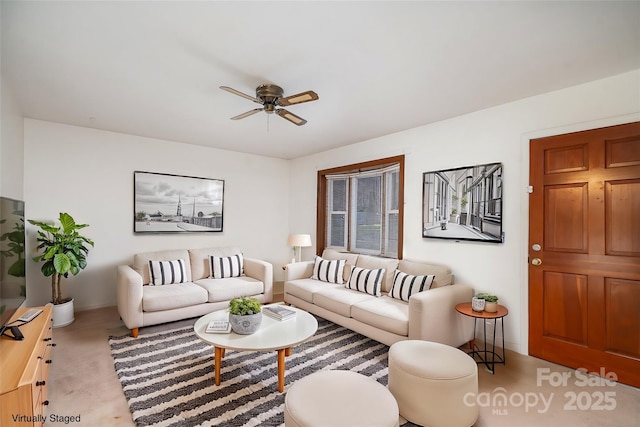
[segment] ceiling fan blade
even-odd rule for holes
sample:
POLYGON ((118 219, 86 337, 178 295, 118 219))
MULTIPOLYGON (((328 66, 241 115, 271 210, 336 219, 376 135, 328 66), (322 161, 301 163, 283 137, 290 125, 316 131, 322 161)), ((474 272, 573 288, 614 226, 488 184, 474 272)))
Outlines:
POLYGON ((259 104, 263 104, 260 100, 255 97, 246 94, 229 87, 225 86, 220 86, 220 89, 224 90, 233 94, 243 97, 259 104))
POLYGON ((259 112, 263 111, 263 108, 257 108, 238 115, 230 118, 232 119, 230 120, 237 120, 242 119, 259 112))
POLYGON ((293 123, 297 125, 297 126, 301 126, 307 123, 307 120, 304 119, 284 109, 276 109, 276 114, 293 123))
POLYGON ((319 99, 318 95, 313 91, 307 91, 298 94, 285 97, 278 100, 278 104, 282 106, 287 106, 307 102, 314 101, 319 99))

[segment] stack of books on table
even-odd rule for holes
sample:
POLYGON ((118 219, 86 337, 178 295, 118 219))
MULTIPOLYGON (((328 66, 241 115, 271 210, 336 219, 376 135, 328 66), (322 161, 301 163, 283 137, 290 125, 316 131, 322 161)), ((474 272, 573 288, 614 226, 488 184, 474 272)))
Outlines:
POLYGON ((262 310, 264 314, 269 316, 278 320, 287 320, 295 317, 297 313, 293 310, 280 305, 272 305, 270 306, 265 306, 262 310))
POLYGON ((206 333, 231 333, 231 326, 229 321, 225 320, 213 320, 208 323, 206 330, 206 333))

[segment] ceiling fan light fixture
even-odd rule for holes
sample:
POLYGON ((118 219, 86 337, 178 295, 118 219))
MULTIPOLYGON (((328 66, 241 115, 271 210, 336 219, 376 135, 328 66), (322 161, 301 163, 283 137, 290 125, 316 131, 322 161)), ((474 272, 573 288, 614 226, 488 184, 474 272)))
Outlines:
POLYGON ((283 97, 284 92, 282 88, 276 85, 270 84, 266 84, 256 87, 256 98, 236 90, 227 86, 220 86, 220 89, 253 101, 264 106, 230 118, 233 120, 238 120, 249 116, 261 111, 270 114, 274 113, 300 127, 308 122, 306 120, 284 109, 278 109, 277 106, 287 106, 312 101, 319 99, 318 95, 313 91, 308 91, 289 96, 290 97, 283 97))

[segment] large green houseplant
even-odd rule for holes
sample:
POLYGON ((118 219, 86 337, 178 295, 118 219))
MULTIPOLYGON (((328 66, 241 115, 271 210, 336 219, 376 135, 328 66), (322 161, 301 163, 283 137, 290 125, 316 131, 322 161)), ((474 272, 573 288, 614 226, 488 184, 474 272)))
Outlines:
POLYGON ((86 257, 89 250, 88 246, 94 246, 94 242, 77 231, 89 226, 88 224, 77 224, 71 215, 67 213, 59 213, 59 226, 41 221, 29 220, 30 224, 39 227, 37 241, 38 255, 33 258, 36 262, 44 261, 41 270, 45 277, 51 277, 51 286, 52 294, 51 301, 55 306, 68 302, 72 298, 63 298, 61 287, 62 277, 66 278, 69 274, 76 275, 87 266, 86 257))

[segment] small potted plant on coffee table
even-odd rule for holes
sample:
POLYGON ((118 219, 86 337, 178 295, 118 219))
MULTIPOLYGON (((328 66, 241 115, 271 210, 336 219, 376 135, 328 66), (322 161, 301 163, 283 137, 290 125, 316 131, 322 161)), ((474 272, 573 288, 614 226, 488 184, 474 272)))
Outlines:
POLYGON ((229 319, 233 332, 243 335, 247 335, 255 333, 260 327, 262 319, 262 314, 260 302, 256 298, 242 297, 237 297, 229 301, 229 319))

